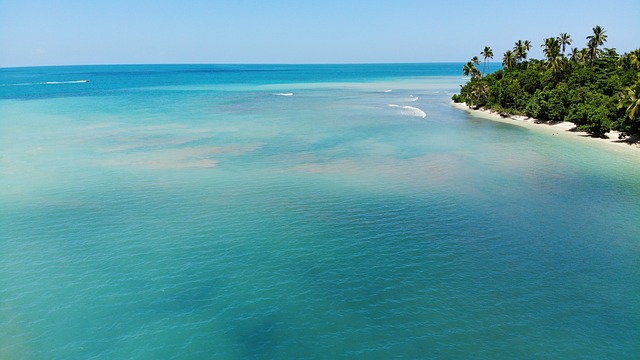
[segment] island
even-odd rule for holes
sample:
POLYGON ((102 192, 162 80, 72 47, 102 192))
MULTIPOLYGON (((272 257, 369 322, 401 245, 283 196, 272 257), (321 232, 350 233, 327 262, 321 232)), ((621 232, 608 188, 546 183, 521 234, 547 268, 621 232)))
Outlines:
POLYGON ((470 109, 494 113, 504 118, 525 119, 535 119, 536 123, 556 124, 561 123, 572 124, 562 128, 585 132, 591 137, 606 138, 614 134, 617 140, 636 144, 640 133, 640 48, 619 56, 615 49, 602 47, 607 40, 606 30, 600 26, 594 26, 592 34, 586 37, 587 42, 584 48, 569 48, 573 41, 568 33, 544 39, 541 46, 545 58, 540 60, 526 58, 532 45, 528 40, 517 40, 513 49, 504 52, 501 69, 491 72, 489 59, 493 58, 492 48, 487 45, 480 54, 484 61, 475 55, 463 68, 463 74, 471 78, 452 99, 455 104, 463 104, 470 109))

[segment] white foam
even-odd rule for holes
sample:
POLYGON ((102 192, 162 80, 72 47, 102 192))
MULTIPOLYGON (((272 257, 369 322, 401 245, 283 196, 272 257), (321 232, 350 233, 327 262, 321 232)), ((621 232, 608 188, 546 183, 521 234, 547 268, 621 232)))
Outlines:
POLYGON ((44 84, 64 84, 81 83, 85 83, 90 81, 88 80, 76 80, 72 81, 68 81, 52 82, 47 82, 44 84))
POLYGON ((413 95, 410 95, 408 100, 406 101, 410 102, 414 102, 418 100, 419 98, 413 95))
POLYGON ((89 80, 75 80, 71 81, 55 81, 43 82, 27 83, 9 84, 1 85, 4 86, 22 86, 43 85, 51 85, 64 84, 85 83, 89 82, 89 80))
POLYGON ((76 80, 72 81, 68 81, 52 82, 46 82, 43 84, 66 84, 81 83, 85 83, 90 81, 88 80, 76 80))
POLYGON ((388 93, 394 91, 391 89, 386 89, 388 90, 383 90, 383 92, 388 93))
POLYGON ((426 118, 427 114, 422 110, 416 107, 408 106, 404 106, 393 104, 389 104, 388 106, 390 107, 399 108, 401 112, 401 114, 409 116, 414 116, 424 118, 426 118))
POLYGON ((295 94, 293 93, 277 93, 273 95, 280 96, 292 96, 295 94))

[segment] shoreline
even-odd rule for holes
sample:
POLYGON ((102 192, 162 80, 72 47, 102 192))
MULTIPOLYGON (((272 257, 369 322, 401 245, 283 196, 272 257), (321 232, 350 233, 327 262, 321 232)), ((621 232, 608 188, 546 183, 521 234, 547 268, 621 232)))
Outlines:
POLYGON ((459 103, 451 102, 452 106, 458 109, 466 111, 471 115, 498 122, 520 126, 530 129, 543 131, 549 133, 553 136, 568 137, 574 139, 578 139, 593 144, 601 144, 611 149, 625 150, 636 155, 640 155, 640 139, 636 138, 627 138, 623 140, 618 139, 619 132, 615 131, 611 131, 606 134, 607 138, 592 137, 585 132, 575 131, 576 125, 571 122, 547 122, 525 116, 509 115, 502 115, 494 111, 485 109, 471 109, 464 103, 459 103))

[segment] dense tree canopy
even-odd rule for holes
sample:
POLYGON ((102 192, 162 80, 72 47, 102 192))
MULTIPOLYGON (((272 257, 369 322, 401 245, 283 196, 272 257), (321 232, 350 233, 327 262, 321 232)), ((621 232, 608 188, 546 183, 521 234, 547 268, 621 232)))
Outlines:
MULTIPOLYGON (((572 121, 578 128, 595 136, 602 136, 611 130, 621 131, 622 136, 640 135, 640 48, 620 56, 614 49, 602 48, 607 40, 606 30, 596 25, 583 49, 574 48, 566 55, 567 46, 573 43, 569 34, 563 32, 560 36, 543 39, 542 47, 545 60, 527 59, 527 53, 532 46, 529 40, 517 40, 513 49, 506 52, 503 57, 503 69, 485 76, 477 67, 480 63, 477 56, 465 65, 463 71, 466 76, 471 76, 470 81, 463 86, 460 93, 453 96, 454 102, 465 102, 469 107, 491 109, 503 114, 525 115, 543 120, 558 121, 572 121)), ((481 52, 485 59, 494 56, 489 46, 481 52)))

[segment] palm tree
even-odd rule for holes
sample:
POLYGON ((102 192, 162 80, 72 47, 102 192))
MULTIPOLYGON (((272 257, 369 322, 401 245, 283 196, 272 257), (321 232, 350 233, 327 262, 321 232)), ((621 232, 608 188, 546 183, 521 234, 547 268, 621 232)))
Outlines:
POLYGON ((473 62, 470 61, 464 65, 463 70, 463 75, 466 76, 470 76, 473 72, 473 70, 472 70, 474 66, 473 62))
POLYGON ((556 58, 560 53, 560 44, 557 38, 551 38, 546 38, 541 46, 543 48, 543 52, 548 62, 550 62, 556 58))
POLYGON ((523 40, 518 40, 515 44, 513 51, 515 58, 518 63, 525 60, 527 57, 527 53, 531 48, 531 43, 529 40, 521 41, 523 40))
POLYGON ((625 116, 620 125, 623 130, 619 137, 621 140, 629 133, 640 133, 640 79, 634 84, 618 94, 618 109, 622 108, 625 109, 625 116))
POLYGON ((475 58, 473 59, 464 65, 463 70, 463 75, 466 76, 471 76, 473 80, 474 79, 480 77, 480 72, 475 65, 479 64, 479 60, 477 64, 474 59, 478 58, 477 57, 473 57, 475 58))
POLYGON ((469 107, 478 108, 486 104, 490 92, 490 88, 488 84, 484 83, 475 83, 472 87, 470 95, 467 99, 467 103, 469 107))
POLYGON ((640 48, 639 48, 632 51, 628 54, 630 61, 631 65, 639 69, 640 69, 640 48))
POLYGON ((505 69, 508 70, 514 68, 517 62, 515 54, 511 50, 507 50, 504 54, 502 63, 505 69))
POLYGON ((594 34, 586 37, 589 41, 589 45, 593 44, 597 47, 603 45, 607 40, 606 30, 598 25, 597 26, 592 29, 592 30, 594 34))
POLYGON ((640 69, 640 48, 632 51, 621 56, 618 61, 618 65, 625 70, 634 69, 640 69))
POLYGON ((580 58, 582 62, 586 63, 589 59, 589 49, 585 48, 584 48, 580 50, 580 58))
POLYGON ((526 59, 526 52, 524 49, 524 44, 522 40, 518 40, 515 44, 513 51, 513 52, 517 63, 521 60, 526 59))
POLYGON ((559 74, 565 69, 566 65, 566 58, 560 55, 556 55, 555 57, 548 62, 548 68, 551 69, 552 73, 557 76, 559 74))
MULTIPOLYGON (((483 72, 482 73, 484 77, 484 72, 487 62, 487 58, 492 59, 494 54, 490 46, 485 46, 484 50, 481 53, 481 54, 484 58, 483 72)), ((489 73, 490 71, 490 63, 489 65, 489 73)))
POLYGON ((594 35, 587 36, 588 41, 589 57, 592 63, 598 56, 601 51, 597 48, 603 45, 607 40, 606 30, 598 25, 592 29, 594 35))
POLYGON ((633 86, 627 88, 625 93, 622 93, 621 99, 623 105, 626 109, 625 113, 631 121, 637 119, 635 118, 640 118, 640 80, 633 86))
POLYGON ((580 50, 576 47, 574 47, 571 51, 569 60, 574 63, 578 63, 581 59, 581 54, 580 50))
POLYGON ((561 33, 559 37, 557 39, 562 49, 562 53, 564 56, 565 50, 567 45, 571 45, 572 41, 572 40, 569 34, 565 33, 561 33))
POLYGON ((546 65, 548 69, 551 69, 553 74, 557 75, 563 71, 566 65, 566 61, 564 55, 560 53, 560 43, 559 38, 546 38, 542 46, 544 54, 546 58, 546 65))

